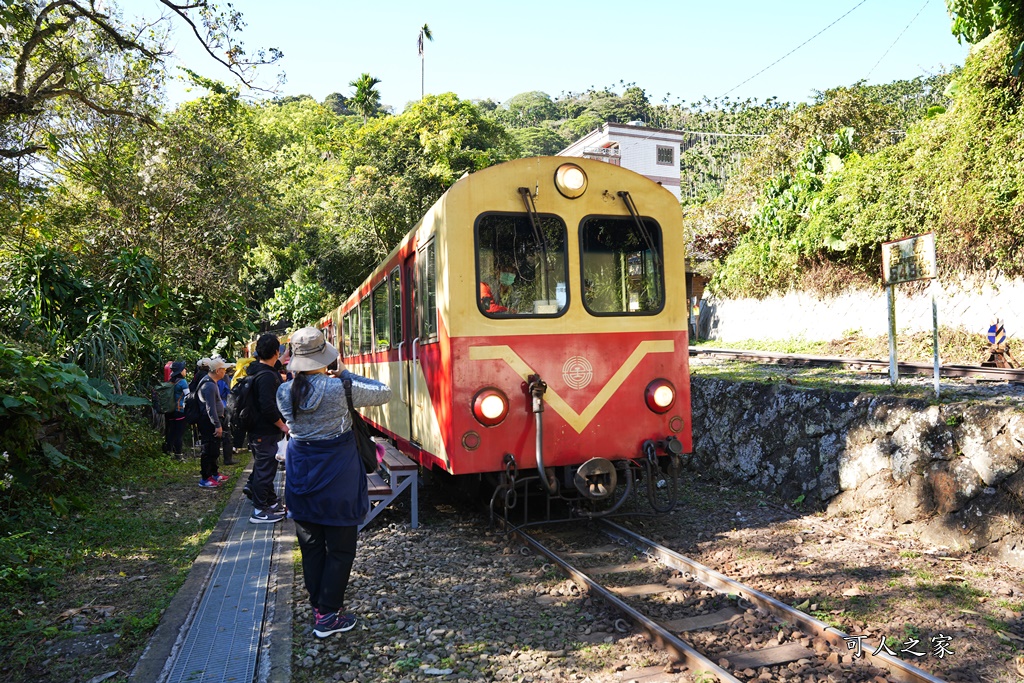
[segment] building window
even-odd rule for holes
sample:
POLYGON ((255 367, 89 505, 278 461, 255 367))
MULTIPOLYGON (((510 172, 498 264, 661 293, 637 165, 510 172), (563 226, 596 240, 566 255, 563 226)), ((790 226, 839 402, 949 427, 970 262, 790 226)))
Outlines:
POLYGON ((674 148, 669 146, 659 146, 657 148, 657 164, 662 165, 673 165, 675 162, 674 148))

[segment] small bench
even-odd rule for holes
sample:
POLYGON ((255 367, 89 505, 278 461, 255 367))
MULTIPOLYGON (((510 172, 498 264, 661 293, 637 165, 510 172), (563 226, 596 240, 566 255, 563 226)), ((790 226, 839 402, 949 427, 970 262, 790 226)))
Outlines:
POLYGON ((384 458, 380 468, 375 472, 366 475, 371 508, 359 529, 363 528, 387 506, 407 489, 410 491, 411 519, 411 528, 418 528, 418 464, 401 453, 390 443, 382 439, 374 439, 384 447, 384 458))

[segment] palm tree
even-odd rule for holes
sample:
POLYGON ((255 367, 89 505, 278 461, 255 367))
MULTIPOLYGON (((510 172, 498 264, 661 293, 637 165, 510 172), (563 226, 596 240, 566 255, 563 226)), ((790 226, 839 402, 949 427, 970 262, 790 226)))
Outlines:
POLYGON ((419 32, 418 43, 418 50, 421 61, 421 100, 423 99, 425 90, 424 85, 425 57, 425 53, 424 49, 425 45, 425 41, 432 41, 432 34, 427 24, 424 24, 419 32))
POLYGON ((376 113, 378 109, 380 101, 380 93, 375 90, 375 86, 381 82, 379 79, 371 76, 367 73, 363 73, 360 77, 349 84, 355 88, 355 92, 353 96, 350 100, 352 107, 363 116, 364 125, 369 117, 376 113))

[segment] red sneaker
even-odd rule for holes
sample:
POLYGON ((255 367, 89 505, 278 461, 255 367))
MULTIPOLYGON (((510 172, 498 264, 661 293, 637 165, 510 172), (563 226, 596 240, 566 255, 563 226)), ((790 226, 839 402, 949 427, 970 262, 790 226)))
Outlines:
POLYGON ((228 481, 229 477, 229 476, 223 473, 219 473, 211 477, 222 483, 228 481))

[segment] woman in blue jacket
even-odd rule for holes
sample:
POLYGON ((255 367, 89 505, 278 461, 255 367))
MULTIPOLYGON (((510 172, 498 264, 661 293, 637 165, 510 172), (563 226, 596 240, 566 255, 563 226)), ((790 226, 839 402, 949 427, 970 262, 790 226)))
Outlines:
POLYGON ((356 447, 342 377, 351 379, 354 406, 384 405, 391 400, 391 389, 382 383, 344 371, 337 377, 327 374, 327 366, 338 359, 338 352, 317 328, 307 327, 292 333, 290 370, 295 378, 280 385, 277 394, 277 404, 290 430, 286 463, 287 482, 285 499, 288 516, 294 520, 301 552, 304 580, 314 612, 314 634, 320 638, 353 629, 356 617, 344 613, 344 597, 355 556, 358 527, 370 509, 365 471, 356 447))

